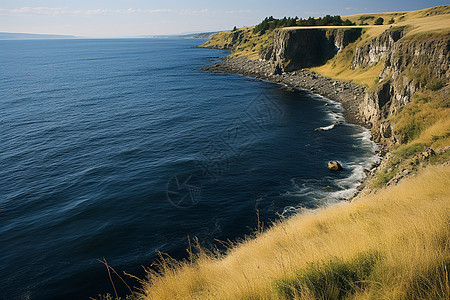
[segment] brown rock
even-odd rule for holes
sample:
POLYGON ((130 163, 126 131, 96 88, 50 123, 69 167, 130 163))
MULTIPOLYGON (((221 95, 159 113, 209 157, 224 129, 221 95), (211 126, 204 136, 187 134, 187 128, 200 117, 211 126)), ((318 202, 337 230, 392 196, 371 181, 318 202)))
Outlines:
POLYGON ((426 160, 430 158, 430 157, 435 155, 435 153, 433 149, 429 148, 427 150, 421 153, 422 159, 426 160))
POLYGON ((328 169, 332 171, 341 171, 343 170, 342 166, 339 162, 335 161, 331 161, 329 162, 328 163, 328 169))

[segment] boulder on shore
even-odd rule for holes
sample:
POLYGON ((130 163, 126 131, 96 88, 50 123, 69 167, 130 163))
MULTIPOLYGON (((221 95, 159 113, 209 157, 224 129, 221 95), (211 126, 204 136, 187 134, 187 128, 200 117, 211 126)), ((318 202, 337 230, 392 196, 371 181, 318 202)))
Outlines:
POLYGON ((339 162, 335 161, 331 161, 329 162, 328 163, 328 169, 332 171, 341 171, 343 170, 342 166, 339 162))

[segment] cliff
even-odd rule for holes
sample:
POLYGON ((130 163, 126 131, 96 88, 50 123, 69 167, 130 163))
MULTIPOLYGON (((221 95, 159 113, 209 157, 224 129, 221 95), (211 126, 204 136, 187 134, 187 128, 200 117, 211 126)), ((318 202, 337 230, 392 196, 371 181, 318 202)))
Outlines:
POLYGON ((287 72, 309 67, 321 65, 334 56, 349 44, 355 41, 361 36, 362 28, 330 28, 324 29, 318 28, 316 29, 280 29, 274 31, 273 40, 273 45, 268 47, 261 53, 260 58, 266 61, 272 62, 274 66, 274 72, 278 73, 287 72))
MULTIPOLYGON (((405 37, 407 31, 407 27, 391 27, 361 46, 357 46, 351 59, 351 69, 355 70, 370 68, 377 64, 383 64, 373 91, 367 92, 362 102, 358 104, 360 117, 372 130, 375 141, 386 144, 395 144, 406 140, 401 133, 394 131, 389 121, 390 117, 401 107, 410 102, 415 92, 426 89, 427 85, 437 82, 448 82, 450 54, 450 35, 405 37)), ((294 71, 304 68, 322 65, 339 53, 346 47, 360 38, 362 33, 362 28, 330 28, 326 29, 283 29, 275 30, 273 45, 260 53, 260 59, 269 63, 275 74, 294 71)))
POLYGON ((343 104, 345 120, 370 128, 373 140, 381 147, 380 154, 385 158, 381 165, 367 170, 366 191, 371 187, 395 184, 401 179, 417 172, 424 163, 447 161, 450 157, 450 113, 449 92, 450 6, 446 5, 418 11, 347 16, 353 23, 364 22, 378 18, 389 20, 390 25, 379 25, 320 27, 288 27, 255 34, 252 27, 221 33, 213 37, 205 46, 231 50, 231 55, 218 64, 206 67, 205 70, 221 71, 246 75, 283 84, 289 87, 307 89, 343 104))
POLYGON ((375 141, 393 144, 407 142, 405 134, 395 131, 389 121, 390 117, 403 106, 409 103, 416 92, 428 89, 436 89, 441 85, 448 84, 449 77, 450 45, 450 35, 405 37, 406 28, 390 28, 366 45, 357 48, 350 67, 354 69, 370 67, 374 64, 380 62, 384 64, 374 91, 368 92, 360 106, 360 112, 364 120, 372 127, 375 141))

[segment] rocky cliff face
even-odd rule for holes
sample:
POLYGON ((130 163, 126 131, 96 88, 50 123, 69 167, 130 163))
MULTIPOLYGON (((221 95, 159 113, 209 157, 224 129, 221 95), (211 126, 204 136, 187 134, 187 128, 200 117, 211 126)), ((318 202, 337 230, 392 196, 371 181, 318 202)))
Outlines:
POLYGON ((405 28, 391 28, 373 40, 369 44, 356 49, 351 68, 363 68, 378 63, 383 63, 384 67, 379 76, 379 83, 376 90, 366 94, 364 100, 360 105, 360 111, 364 121, 371 126, 375 141, 387 144, 394 144, 404 141, 404 137, 394 131, 388 119, 394 113, 402 106, 410 102, 415 92, 426 88, 427 84, 438 81, 445 82, 449 80, 450 36, 432 36, 426 37, 404 38, 405 28))
MULTIPOLYGON (((383 64, 383 69, 379 76, 379 80, 375 90, 366 93, 364 99, 360 104, 359 112, 362 119, 372 130, 375 141, 384 144, 393 144, 403 141, 404 137, 394 131, 389 121, 389 117, 402 106, 410 102, 414 93, 424 88, 431 82, 438 80, 445 82, 449 81, 450 41, 450 35, 435 35, 410 37, 406 36, 406 27, 392 27, 366 44, 356 47, 351 64, 352 69, 372 67, 376 64, 383 64)), ((275 30, 273 46, 261 52, 260 60, 270 62, 274 75, 299 69, 323 64, 349 44, 361 37, 362 28, 353 28, 321 29, 305 29, 275 30)))
POLYGON ((274 42, 272 46, 263 51, 260 56, 261 60, 273 62, 274 72, 277 73, 288 72, 302 68, 321 65, 338 53, 342 49, 359 38, 362 32, 362 28, 355 28, 319 29, 279 29, 274 31, 274 42))

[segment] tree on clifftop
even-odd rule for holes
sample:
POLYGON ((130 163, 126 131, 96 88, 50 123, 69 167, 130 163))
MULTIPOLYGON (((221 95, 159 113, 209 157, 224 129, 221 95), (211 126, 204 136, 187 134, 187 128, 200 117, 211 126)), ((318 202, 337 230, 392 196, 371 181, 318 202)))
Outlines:
POLYGON ((301 26, 351 26, 356 24, 347 19, 343 22, 342 18, 338 15, 335 16, 327 15, 326 16, 317 18, 309 17, 308 19, 285 17, 282 19, 277 19, 272 16, 264 19, 261 23, 255 26, 253 32, 263 34, 267 31, 282 27, 301 26))

